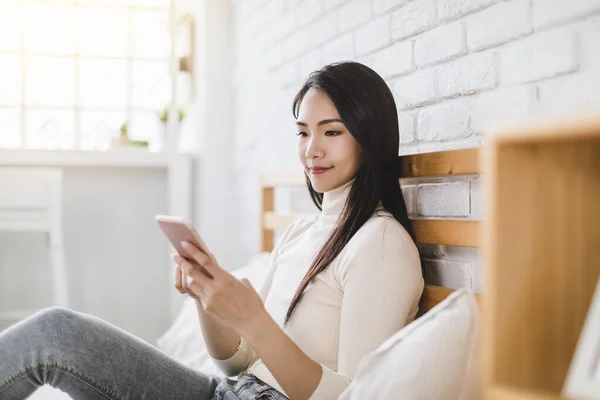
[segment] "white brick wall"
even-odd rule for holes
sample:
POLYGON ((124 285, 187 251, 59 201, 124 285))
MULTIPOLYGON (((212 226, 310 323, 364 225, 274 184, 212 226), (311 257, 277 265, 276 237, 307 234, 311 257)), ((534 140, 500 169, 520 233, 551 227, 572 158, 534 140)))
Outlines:
POLYGON ((419 36, 415 41, 415 46, 414 50, 415 56, 415 63, 417 67, 421 68, 441 62, 453 59, 463 55, 467 52, 465 44, 465 32, 464 25, 460 23, 451 23, 431 30, 419 36))
POLYGON ((390 15, 383 15, 369 22, 364 26, 358 29, 355 34, 356 42, 356 54, 361 55, 383 47, 390 43, 390 15))
POLYGON ((423 142, 433 142, 458 139, 468 137, 471 133, 469 128, 470 110, 469 102, 462 97, 453 101, 441 103, 430 107, 426 107, 418 113, 417 132, 417 138, 423 142))
POLYGON ((499 0, 444 0, 439 2, 438 7, 438 13, 440 21, 446 21, 459 18, 470 13, 480 10, 499 0))
POLYGON ((571 20, 591 14, 596 11, 600 10, 600 3, 596 0, 578 0, 574 1, 552 0, 533 0, 534 22, 536 28, 542 28, 548 26, 556 25, 562 22, 571 20))
POLYGON ((459 180, 453 182, 431 183, 423 183, 418 186, 417 193, 417 215, 424 217, 454 217, 463 218, 468 216, 470 211, 470 181, 459 180))
POLYGON ((439 77, 438 79, 441 97, 446 98, 455 97, 461 95, 467 95, 494 88, 497 84, 497 58, 493 52, 487 52, 482 54, 477 54, 468 56, 454 62, 444 65, 439 68, 439 77))
POLYGON ((530 4, 531 0, 513 0, 497 4, 469 17, 465 18, 469 35, 467 39, 469 50, 477 51, 504 43, 529 34, 532 32, 531 10, 530 4))
POLYGON ((545 32, 522 40, 504 49, 501 56, 501 75, 503 83, 507 85, 531 82, 575 71, 578 66, 578 59, 576 49, 576 39, 574 34, 568 30, 557 30, 549 32, 545 32))
POLYGON ((369 20, 373 11, 369 1, 359 0, 353 0, 339 8, 338 14, 339 28, 342 33, 356 28, 363 23, 369 20))
POLYGON ((437 20, 436 15, 436 5, 435 0, 415 0, 393 13, 392 26, 392 39, 402 39, 419 33, 427 30, 435 26, 437 20))
POLYGON ((399 78, 395 83, 393 93, 397 103, 397 107, 400 109, 416 107, 433 102, 437 99, 436 82, 436 74, 430 70, 412 74, 406 77, 399 78))
MULTIPOLYGON (((352 59, 365 63, 384 77, 394 94, 399 112, 401 153, 405 154, 446 148, 474 142, 496 124, 509 122, 535 112, 568 112, 575 108, 600 105, 600 0, 235 0, 236 63, 234 120, 236 189, 239 197, 254 200, 240 202, 240 231, 243 238, 240 259, 247 259, 258 250, 257 181, 260 171, 297 169, 294 129, 290 108, 293 95, 310 72, 329 62, 352 59)), ((410 216, 477 219, 484 216, 481 207, 479 177, 454 180, 402 182, 410 216)), ((430 282, 452 287, 468 286, 479 292, 483 287, 483 275, 476 251, 442 246, 420 246, 430 282)), ((301 188, 291 199, 296 201, 307 192, 301 188)), ((313 207, 309 201, 304 203, 305 210, 313 207)))
POLYGON ((535 110, 537 99, 537 92, 535 86, 518 86, 514 87, 501 88, 497 90, 482 92, 472 97, 471 104, 471 128, 473 132, 481 134, 508 119, 517 119, 525 116, 535 110))
POLYGON ((399 118, 398 119, 399 123, 400 139, 400 144, 403 145, 414 143, 416 139, 416 122, 417 112, 413 111, 398 111, 399 118))
POLYGON ((370 65, 378 74, 385 78, 389 78, 400 75, 406 74, 413 71, 415 68, 413 60, 413 42, 409 40, 398 42, 377 52, 372 55, 370 65))

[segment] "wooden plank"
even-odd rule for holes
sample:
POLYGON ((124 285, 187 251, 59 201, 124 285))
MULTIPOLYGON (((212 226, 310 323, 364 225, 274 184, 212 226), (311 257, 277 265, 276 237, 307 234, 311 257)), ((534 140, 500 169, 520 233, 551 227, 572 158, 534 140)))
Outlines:
POLYGON ((486 209, 490 211, 487 217, 483 243, 485 249, 483 263, 486 267, 486 310, 490 311, 485 320, 485 364, 484 375, 487 382, 515 387, 536 389, 559 393, 562 389, 600 272, 598 253, 600 243, 600 140, 581 140, 573 130, 573 141, 550 141, 542 140, 538 143, 495 143, 485 161, 490 163, 486 209))
MULTIPOLYGON (((425 285, 422 296, 420 304, 420 314, 428 311, 447 298, 450 294, 454 292, 454 289, 431 285, 425 285)), ((482 310, 482 296, 477 294, 473 294, 476 299, 480 310, 482 310)))
POLYGON ((450 245, 469 247, 480 247, 480 228, 481 222, 472 220, 438 220, 414 219, 412 221, 413 227, 417 241, 423 243, 450 245))
POLYGON ((520 389, 509 387, 495 386, 485 392, 485 400, 559 400, 561 399, 566 400, 566 397, 561 397, 560 395, 547 392, 527 390, 520 389))
MULTIPOLYGON (((261 190, 261 215, 265 216, 266 213, 272 213, 274 210, 274 188, 267 187, 263 187, 261 190)), ((274 247, 274 234, 273 230, 269 228, 263 223, 260 228, 261 240, 261 251, 271 251, 274 247)))
POLYGON ((402 178, 427 177, 457 175, 475 175, 480 173, 481 169, 479 163, 479 148, 468 149, 408 155, 402 157, 402 178))
POLYGON ((521 121, 493 130, 488 136, 490 140, 488 146, 495 146, 495 143, 502 144, 506 144, 547 143, 551 141, 558 141, 556 142, 579 140, 590 140, 600 139, 600 109, 596 108, 595 110, 578 111, 567 115, 563 113, 557 117, 548 117, 548 115, 539 115, 532 117, 527 120, 521 121))

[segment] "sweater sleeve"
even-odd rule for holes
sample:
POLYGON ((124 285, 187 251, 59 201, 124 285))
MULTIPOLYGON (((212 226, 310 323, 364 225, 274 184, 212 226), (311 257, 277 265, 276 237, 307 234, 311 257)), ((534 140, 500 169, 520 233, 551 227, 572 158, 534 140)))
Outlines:
MULTIPOLYGON (((214 358, 209 354, 215 364, 226 376, 231 377, 237 376, 254 363, 258 357, 253 347, 241 336, 237 351, 228 359, 222 360, 214 358)), ((287 227, 270 255, 267 267, 268 271, 261 287, 258 292, 264 304, 272 284, 273 278, 277 265, 277 258, 280 250, 296 223, 292 223, 287 227)))
POLYGON ((346 245, 350 247, 337 266, 336 272, 343 290, 340 323, 337 372, 322 365, 323 373, 320 381, 310 400, 336 399, 350 385, 358 365, 365 355, 373 351, 382 343, 405 325, 413 317, 423 290, 423 280, 419 253, 409 234, 395 221, 386 220, 365 235, 357 236, 346 245))

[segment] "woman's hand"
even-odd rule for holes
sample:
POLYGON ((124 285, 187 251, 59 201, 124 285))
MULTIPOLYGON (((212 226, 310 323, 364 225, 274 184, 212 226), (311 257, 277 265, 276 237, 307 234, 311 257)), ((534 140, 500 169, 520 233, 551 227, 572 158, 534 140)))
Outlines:
POLYGON ((192 259, 207 271, 212 277, 207 276, 199 267, 194 265, 179 255, 174 255, 174 259, 181 271, 178 279, 176 270, 176 288, 180 283, 181 288, 198 302, 207 314, 221 324, 235 330, 239 334, 243 336, 246 331, 253 328, 262 313, 266 313, 262 299, 247 279, 239 280, 228 272, 220 267, 212 253, 207 253, 188 242, 181 242, 186 252, 185 256, 192 259))
MULTIPOLYGON (((183 286, 183 282, 186 278, 183 273, 181 266, 178 262, 174 269, 174 276, 175 288, 181 293, 186 295, 186 291, 183 286)), ((176 253, 172 254, 172 258, 177 262, 175 259, 176 253)))

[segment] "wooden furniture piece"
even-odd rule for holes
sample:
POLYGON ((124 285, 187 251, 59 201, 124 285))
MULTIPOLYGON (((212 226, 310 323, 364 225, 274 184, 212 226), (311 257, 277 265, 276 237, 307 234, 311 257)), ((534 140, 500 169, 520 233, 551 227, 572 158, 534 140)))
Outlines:
MULTIPOLYGON (((62 226, 62 170, 54 168, 0 167, 0 231, 23 232, 43 232, 48 234, 48 246, 52 279, 53 305, 66 307, 68 303, 67 284, 62 226)), ((0 312, 0 320, 17 322, 38 310, 20 309, 0 312)))
POLYGON ((485 399, 546 399, 559 398, 600 272, 600 113, 589 116, 523 126, 500 132, 492 136, 482 155, 486 178, 484 182, 487 216, 483 234, 483 258, 486 269, 486 295, 484 299, 484 383, 487 390, 485 399))

